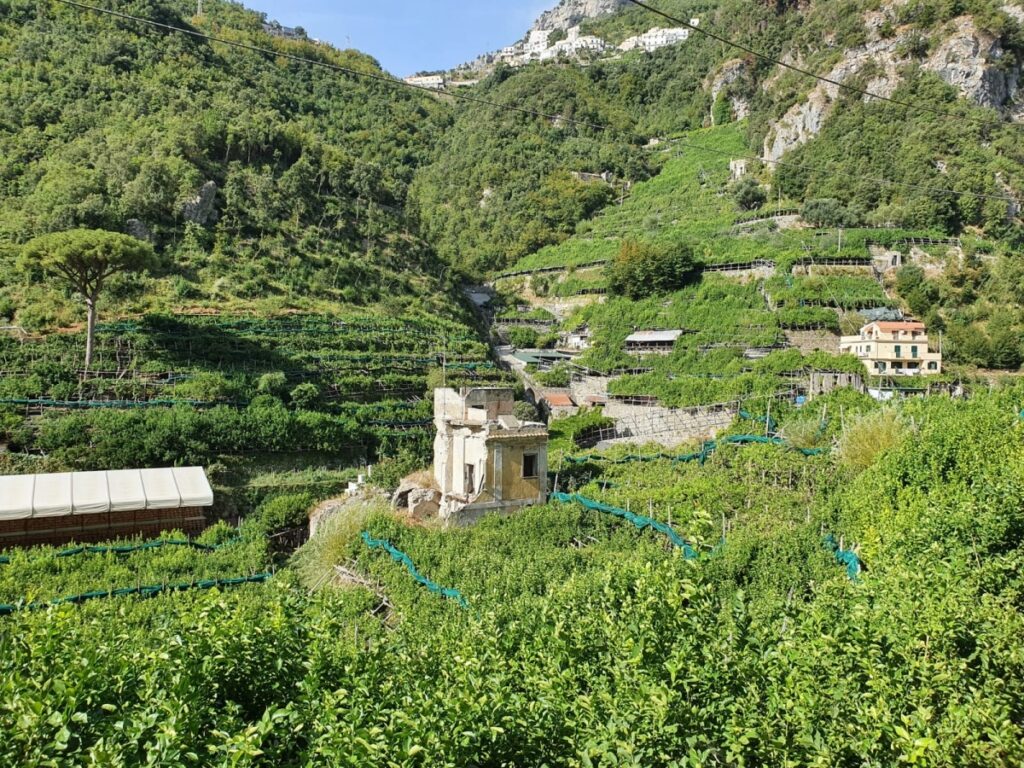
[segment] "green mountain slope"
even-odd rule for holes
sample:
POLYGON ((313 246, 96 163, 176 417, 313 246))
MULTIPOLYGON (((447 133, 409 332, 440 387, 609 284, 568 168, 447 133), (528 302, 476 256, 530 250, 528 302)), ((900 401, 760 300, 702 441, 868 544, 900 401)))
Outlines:
MULTIPOLYGON (((451 279, 406 212, 407 186, 449 120, 449 108, 437 99, 390 84, 378 64, 364 54, 265 33, 262 16, 233 3, 208 0, 199 19, 191 2, 153 0, 106 6, 140 17, 369 74, 365 78, 50 3, 0 0, 0 247, 0 325, 15 324, 17 333, 0 332, 0 472, 58 471, 105 466, 203 464, 219 488, 217 513, 249 510, 266 492, 247 485, 262 473, 343 465, 398 454, 416 465, 429 453, 429 404, 423 399, 431 380, 501 382, 451 279), (37 280, 16 267, 20 246, 37 234, 80 227, 128 232, 152 241, 162 266, 146 277, 113 277, 99 300, 100 324, 94 366, 82 372, 82 302, 55 280, 37 280)), ((330 491, 347 478, 330 473, 330 491)))
MULTIPOLYGON (((431 296, 438 287, 417 273, 439 274, 426 246, 418 239, 404 212, 408 183, 447 120, 447 109, 437 101, 388 84, 161 31, 55 4, 5 0, 0 5, 0 54, 6 63, 0 76, 0 241, 9 255, 3 261, 0 316, 15 313, 25 326, 68 321, 76 315, 57 294, 43 287, 19 284, 11 265, 16 245, 39 233, 82 226, 133 232, 153 239, 164 259, 166 269, 151 282, 117 285, 113 291, 124 309, 260 300, 283 306, 316 299, 366 303, 386 297, 431 296)), ((191 19, 194 3, 145 0, 118 9, 170 25, 183 26, 380 76, 379 66, 366 55, 305 41, 275 38, 263 31, 262 16, 229 2, 206 2, 203 18, 191 19)))
MULTIPOLYGON (((690 249, 704 275, 694 277, 699 286, 672 297, 635 302, 620 297, 582 309, 563 324, 569 329, 586 321, 596 333, 595 346, 582 359, 597 370, 630 369, 637 364, 621 351, 624 339, 636 327, 685 328, 701 332, 679 340, 680 358, 658 361, 656 376, 721 373, 724 361, 694 359, 693 350, 713 344, 732 346, 736 357, 746 348, 784 341, 783 333, 817 328, 831 332, 850 331, 862 321, 853 311, 892 307, 923 318, 935 334, 945 333, 944 351, 949 362, 1014 369, 1024 360, 1024 310, 1015 278, 1022 264, 1011 241, 972 234, 950 237, 944 228, 908 229, 892 226, 814 226, 812 209, 784 196, 753 211, 743 211, 735 199, 736 183, 730 180, 730 157, 744 155, 744 122, 689 132, 650 150, 652 164, 661 164, 660 174, 634 187, 629 197, 577 226, 576 235, 518 260, 496 283, 511 293, 529 292, 545 302, 608 292, 605 267, 630 240, 667 250, 690 249), (746 308, 738 317, 728 303, 733 299, 746 308), (893 257, 903 261, 902 269, 889 269, 893 257), (713 274, 724 266, 735 271, 713 274)), ((648 378, 640 391, 628 387, 633 394, 660 389, 648 378)))
MULTIPOLYGON (((652 157, 626 169, 610 149, 629 145, 729 121, 739 114, 748 116, 736 155, 782 157, 787 164, 751 170, 794 203, 833 197, 846 204, 851 222, 939 230, 949 235, 980 228, 991 237, 1016 245, 1024 235, 1013 198, 1024 198, 1022 131, 991 106, 1016 110, 1014 89, 1024 45, 1018 14, 987 0, 956 3, 879 4, 864 1, 755 4, 730 0, 714 3, 669 0, 656 6, 683 19, 695 17, 716 34, 857 88, 877 91, 916 108, 864 98, 853 92, 822 93, 818 82, 695 33, 686 42, 649 54, 636 52, 586 65, 555 61, 533 64, 514 71, 502 67, 478 88, 490 98, 518 100, 571 114, 575 102, 559 93, 571 84, 578 98, 601 107, 587 111, 591 121, 609 125, 599 141, 608 147, 597 158, 570 151, 545 153, 543 165, 533 159, 536 135, 506 130, 508 116, 474 107, 458 109, 451 140, 440 143, 434 161, 419 174, 414 189, 421 216, 444 256, 472 270, 504 268, 543 245, 556 244, 594 209, 568 205, 576 190, 541 193, 546 178, 561 171, 610 171, 620 180, 636 182, 659 170, 652 157), (506 227, 488 207, 492 199, 524 226, 506 227), (557 225, 536 229, 552 209, 562 213, 557 225), (458 223, 445 228, 449 204, 458 223)), ((614 41, 669 21, 632 6, 618 14, 585 23, 584 31, 614 41)), ((568 149, 597 140, 591 129, 565 124, 556 146, 568 149)))

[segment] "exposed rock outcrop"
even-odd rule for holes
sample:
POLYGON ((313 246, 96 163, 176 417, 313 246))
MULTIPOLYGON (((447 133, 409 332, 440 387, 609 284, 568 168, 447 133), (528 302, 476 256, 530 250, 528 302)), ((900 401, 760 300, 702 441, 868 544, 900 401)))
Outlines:
POLYGON ((216 203, 218 188, 214 181, 207 181, 202 186, 194 198, 186 202, 183 208, 183 215, 186 220, 202 226, 209 222, 215 222, 217 218, 216 203))
POLYGON ((747 63, 741 59, 735 59, 725 63, 711 79, 709 86, 712 103, 716 101, 720 93, 726 91, 729 97, 733 114, 737 120, 746 118, 750 113, 750 105, 748 100, 733 93, 729 92, 730 86, 745 77, 748 71, 747 63))
MULTIPOLYGON (((934 73, 978 105, 1007 110, 1015 119, 1024 118, 1024 105, 1020 105, 1020 65, 1007 59, 1013 55, 1003 49, 998 39, 978 29, 972 17, 962 16, 950 23, 950 32, 927 58, 919 62, 923 70, 934 73)), ((878 12, 866 15, 865 22, 873 39, 861 47, 847 50, 842 59, 825 77, 840 84, 847 83, 871 65, 877 72, 864 89, 888 98, 900 84, 901 68, 913 61, 905 52, 913 48, 915 32, 905 32, 884 40, 877 32, 884 18, 878 12)), ((784 154, 814 138, 819 132, 841 90, 838 86, 820 81, 804 101, 793 106, 777 123, 765 138, 764 155, 770 160, 780 160, 784 154)))
POLYGON ((585 20, 614 12, 627 5, 627 0, 562 0, 557 7, 543 13, 535 23, 532 29, 538 31, 568 30, 585 20))
POLYGON ((409 497, 412 492, 420 489, 421 485, 417 482, 408 479, 404 479, 400 484, 391 497, 391 504, 392 508, 399 509, 407 508, 409 504, 409 497))
POLYGON ((1012 3, 1008 3, 1001 6, 1001 9, 1010 16, 1020 23, 1024 23, 1024 5, 1012 3))
POLYGON ((940 44, 924 64, 924 68, 935 73, 946 82, 957 89, 967 98, 980 105, 993 108, 1003 108, 1016 93, 1021 70, 1015 63, 1008 67, 1004 67, 1004 59, 1012 54, 1006 52, 996 38, 979 30, 971 17, 960 17, 954 23, 954 33, 940 44))
POLYGON ((409 493, 407 507, 411 518, 418 520, 434 519, 438 517, 442 500, 442 496, 440 492, 434 489, 415 489, 409 493))

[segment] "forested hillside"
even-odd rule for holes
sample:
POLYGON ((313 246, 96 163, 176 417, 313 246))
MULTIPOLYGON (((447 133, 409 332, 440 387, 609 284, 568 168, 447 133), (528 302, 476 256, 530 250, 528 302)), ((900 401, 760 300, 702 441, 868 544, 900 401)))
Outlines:
MULTIPOLYGON (((847 225, 884 224, 954 233, 980 229, 993 238, 1017 244, 1022 236, 1018 202, 1024 194, 1024 133, 1006 117, 1018 108, 1013 88, 1020 69, 1024 8, 982 0, 954 3, 927 2, 755 3, 675 0, 656 4, 658 8, 685 20, 696 17, 714 34, 857 89, 882 94, 886 101, 829 86, 696 33, 687 42, 647 54, 637 52, 583 66, 549 61, 514 71, 500 68, 479 87, 486 97, 607 126, 605 132, 567 122, 532 120, 474 107, 458 111, 455 125, 413 187, 420 214, 439 252, 469 269, 510 264, 533 248, 562 241, 594 209, 575 202, 581 191, 567 185, 556 191, 545 180, 562 171, 610 172, 616 179, 605 195, 616 197, 616 183, 640 181, 660 170, 658 159, 647 156, 626 165, 620 153, 648 141, 745 116, 745 142, 735 155, 783 161, 751 168, 772 191, 797 204, 816 199, 837 199, 844 205, 847 225), (533 122, 564 151, 537 155, 537 132, 509 131, 509 127, 533 122), (494 209, 498 207, 531 227, 506 227, 494 209), (578 151, 597 142, 606 149, 600 153, 578 151), (577 115, 581 98, 592 107, 577 115), (562 215, 554 221, 545 220, 552 209, 562 215)), ((632 6, 619 14, 586 22, 583 30, 612 41, 669 21, 632 6)))
MULTIPOLYGON (((0 0, 0 475, 202 464, 215 491, 209 529, 192 541, 179 532, 91 547, 12 547, 0 553, 0 766, 395 767, 705 768, 711 766, 1013 768, 1024 764, 1024 385, 969 366, 1018 368, 1024 358, 1024 268, 1020 211, 1024 130, 1015 122, 1023 10, 985 0, 656 0, 659 7, 757 49, 906 104, 842 93, 700 35, 650 55, 500 68, 460 99, 402 89, 364 54, 266 33, 261 15, 221 0, 206 0, 201 18, 188 0, 132 0, 103 6, 276 51, 273 56, 37 0, 0 0), (556 344, 560 330, 588 334, 576 371, 602 383, 594 402, 631 401, 714 417, 718 431, 677 446, 597 443, 611 407, 550 421, 545 502, 459 528, 394 510, 388 500, 403 478, 431 486, 432 402, 436 387, 513 385, 460 290, 470 278, 494 280, 493 309, 522 342, 556 344), (835 356, 837 333, 858 328, 865 313, 902 310, 924 319, 952 368, 886 405, 851 387, 816 392, 866 370, 859 359, 835 356), (100 293, 100 325, 82 330, 88 290, 76 290, 51 232, 74 243, 120 244, 128 257, 100 293), (627 346, 637 328, 677 329, 663 355, 627 346), (290 54, 373 75, 369 79, 287 58, 290 54), (319 532, 300 547, 312 518, 319 532)), ((633 7, 583 25, 613 42, 666 22, 633 7)), ((484 440, 510 475, 522 432, 484 440)), ((565 363, 535 378, 564 388, 571 372, 565 363)))
POLYGON ((450 382, 502 382, 453 282, 406 212, 407 187, 449 121, 449 107, 429 95, 398 88, 369 56, 297 38, 268 35, 262 15, 234 3, 207 0, 200 18, 193 2, 154 0, 103 5, 156 22, 279 52, 276 57, 55 3, 0 0, 0 317, 0 470, 24 473, 119 466, 203 464, 218 487, 218 514, 246 513, 268 492, 250 484, 294 482, 294 472, 327 493, 345 485, 359 463, 387 456, 415 466, 429 454, 429 407, 422 400, 446 354, 450 382), (26 244, 39 234, 104 229, 150 242, 157 261, 146 273, 113 274, 100 294, 94 358, 83 365, 85 298, 60 275, 25 262, 26 244), (351 71, 318 67, 290 55, 351 71))
MULTIPOLYGON (((325 299, 365 305, 387 297, 400 306, 405 296, 440 305, 435 261, 404 213, 408 184, 448 120, 446 108, 433 99, 381 82, 284 59, 277 59, 56 4, 5 0, 0 5, 0 169, 0 314, 28 327, 68 323, 78 318, 79 306, 48 286, 35 284, 13 268, 17 247, 36 234, 79 227, 102 228, 137 235, 154 243, 164 265, 145 281, 119 281, 112 289, 122 311, 258 301, 271 310, 325 299)), ((261 16, 230 2, 206 2, 203 17, 191 19, 195 4, 173 0, 142 0, 116 8, 150 19, 382 76, 379 66, 367 56, 305 41, 274 38, 263 31, 261 16)))

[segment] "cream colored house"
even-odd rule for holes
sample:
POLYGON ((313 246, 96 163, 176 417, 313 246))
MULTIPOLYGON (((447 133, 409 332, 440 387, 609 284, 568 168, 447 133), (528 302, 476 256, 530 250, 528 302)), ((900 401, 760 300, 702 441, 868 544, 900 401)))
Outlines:
POLYGON ((411 76, 404 79, 405 83, 418 87, 439 90, 445 90, 447 83, 446 77, 441 74, 434 74, 432 75, 425 75, 411 76))
POLYGON ((514 392, 507 388, 435 389, 435 424, 437 431, 434 447, 435 478, 442 495, 440 518, 450 524, 465 524, 473 522, 488 512, 510 512, 532 505, 545 503, 547 495, 547 428, 538 423, 520 422, 513 414, 514 392))
POLYGON ((879 321, 870 323, 862 328, 859 335, 841 337, 840 352, 856 356, 862 361, 871 376, 908 376, 935 375, 942 372, 942 352, 931 352, 925 324, 912 321, 893 322, 879 321))
MULTIPOLYGON (((691 32, 689 28, 654 28, 638 36, 628 38, 618 46, 619 50, 626 52, 639 49, 649 53, 664 47, 687 41, 691 32)), ((691 20, 692 24, 700 20, 691 20)))

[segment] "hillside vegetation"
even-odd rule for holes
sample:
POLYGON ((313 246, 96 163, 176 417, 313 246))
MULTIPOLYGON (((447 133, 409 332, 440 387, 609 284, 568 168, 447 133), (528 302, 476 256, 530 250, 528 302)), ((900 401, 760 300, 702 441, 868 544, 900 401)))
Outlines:
MULTIPOLYGON (((179 34, 171 34, 57 4, 4 0, 0 5, 0 53, 7 63, 0 80, 0 314, 30 328, 70 323, 80 317, 78 307, 49 285, 29 282, 13 267, 18 245, 41 233, 83 227, 127 232, 155 242, 164 267, 145 280, 122 280, 112 287, 117 309, 133 312, 204 305, 261 306, 271 310, 328 301, 364 304, 409 298, 441 305, 437 263, 408 221, 404 208, 409 182, 448 120, 446 107, 428 97, 376 81, 283 59, 278 60, 179 34)), ((203 17, 192 20, 193 2, 143 0, 121 9, 162 23, 181 26, 380 76, 384 74, 370 57, 309 42, 274 38, 262 31, 262 16, 229 2, 206 2, 203 17)))
MULTIPOLYGON (((496 284, 511 293, 528 291, 547 299, 608 292, 606 270, 626 244, 639 243, 663 251, 690 250, 700 273, 693 276, 694 287, 670 301, 684 301, 685 314, 656 308, 664 298, 635 303, 619 297, 605 306, 590 306, 571 315, 562 326, 570 329, 587 322, 597 329, 594 347, 583 360, 596 370, 636 367, 622 353, 622 341, 636 328, 682 328, 699 332, 680 341, 680 349, 714 344, 738 347, 770 345, 784 340, 785 331, 814 328, 847 333, 864 321, 854 311, 892 307, 923 319, 934 335, 945 334, 944 352, 949 362, 1016 370, 1024 359, 1024 311, 1015 278, 1021 265, 1012 241, 973 233, 951 238, 943 226, 921 229, 843 221, 843 206, 834 197, 800 204, 786 196, 745 211, 737 200, 741 182, 730 181, 730 156, 743 156, 745 121, 686 133, 650 151, 663 164, 659 174, 633 188, 628 198, 578 225, 574 236, 519 259, 496 284), (765 271, 766 276, 707 272, 724 265, 765 271), (890 268, 894 256, 903 261, 901 269, 890 268)), ((672 369, 677 373, 720 372, 687 364, 672 369)))
POLYGON ((376 62, 364 54, 265 33, 262 16, 233 3, 210 0, 196 19, 194 3, 158 0, 105 5, 152 20, 372 75, 373 79, 261 54, 56 4, 0 0, 0 211, 0 324, 16 326, 0 338, 0 471, 33 472, 136 466, 205 465, 218 489, 218 515, 247 513, 277 485, 303 479, 328 496, 352 478, 350 467, 389 456, 408 470, 426 459, 430 447, 428 387, 447 358, 450 383, 504 381, 472 326, 472 314, 406 211, 407 187, 450 119, 448 105, 391 84, 376 62), (25 244, 38 235, 80 228, 126 233, 151 242, 159 263, 145 273, 110 277, 99 301, 100 323, 94 361, 82 367, 84 303, 58 280, 23 267, 25 244))
MULTIPOLYGON (((1024 765, 1024 388, 963 381, 965 398, 930 396, 883 405, 848 388, 802 402, 793 385, 811 370, 862 372, 857 359, 780 347, 798 330, 832 339, 872 309, 906 309, 945 335, 949 391, 969 364, 1016 368, 1024 357, 1019 216, 1002 200, 924 191, 938 185, 986 195, 1021 195, 1020 132, 960 98, 920 65, 966 13, 1000 45, 1009 72, 1021 53, 1020 25, 990 0, 773 2, 664 0, 660 7, 820 72, 872 39, 901 41, 904 82, 894 95, 964 115, 956 122, 842 96, 793 159, 803 167, 730 169, 730 160, 758 154, 780 118, 814 86, 751 59, 711 98, 731 51, 696 34, 686 45, 578 66, 560 62, 495 72, 471 93, 543 114, 456 103, 390 85, 31 0, 0 0, 0 317, 8 328, 0 338, 0 473, 25 473, 203 464, 215 486, 217 523, 191 543, 178 533, 95 548, 30 547, 0 554, 0 766, 184 766, 200 768, 431 767, 970 766, 1024 765), (594 343, 578 362, 613 378, 609 393, 675 405, 740 404, 716 439, 688 445, 589 447, 608 420, 596 409, 550 425, 550 502, 453 530, 394 513, 383 494, 431 461, 431 394, 437 386, 507 384, 461 295, 459 281, 502 274, 500 312, 527 341, 587 324, 594 343), (81 298, 21 267, 24 244, 46 233, 81 228, 128 232, 151 242, 160 266, 107 283, 92 362, 84 366, 81 298), (624 340, 638 327, 683 331, 670 355, 627 355, 624 340), (294 553, 289 544, 323 500, 320 533, 294 553), (340 496, 371 462, 370 484, 358 496, 340 496), (573 298, 563 315, 528 305, 573 298)), ((381 76, 368 56, 264 33, 261 16, 232 3, 207 0, 200 19, 185 0, 135 0, 117 9, 381 76)), ((585 25, 614 41, 654 25, 638 8, 585 25)))
MULTIPOLYGON (((988 83, 1019 67, 1023 39, 1017 18, 989 0, 895 4, 850 0, 840 3, 675 2, 658 3, 659 8, 684 19, 700 17, 702 26, 741 44, 824 74, 869 43, 894 60, 899 79, 886 93, 916 110, 842 91, 819 116, 825 127, 788 156, 785 165, 762 170, 774 193, 797 205, 816 199, 838 199, 847 210, 850 224, 886 224, 958 234, 972 227, 1013 245, 1019 242, 1023 230, 1006 196, 1022 197, 1021 134, 994 110, 972 105, 928 67, 926 59, 955 34, 966 18, 982 41, 993 41, 1002 57, 997 68, 982 57, 966 66, 993 67, 988 83), (877 28, 869 25, 869 12, 881 15, 877 28), (929 187, 979 195, 935 193, 929 187)), ((738 156, 762 156, 764 142, 790 108, 807 100, 817 82, 693 33, 689 41, 650 54, 633 53, 581 67, 556 60, 512 71, 501 67, 478 88, 488 98, 609 126, 598 138, 591 127, 566 123, 545 128, 563 151, 535 155, 537 140, 507 127, 533 121, 474 106, 458 110, 450 140, 439 144, 433 162, 420 173, 414 188, 420 214, 441 253, 470 270, 502 268, 543 245, 557 244, 596 211, 585 205, 568 205, 578 191, 562 189, 562 205, 536 191, 545 178, 559 171, 611 172, 619 183, 640 181, 661 169, 663 158, 649 153, 641 162, 625 165, 620 154, 631 146, 733 120, 736 107, 749 116, 729 151, 738 156), (531 231, 527 241, 521 227, 503 227, 491 201, 518 220, 540 222, 552 208, 576 215, 531 231), (455 195, 459 226, 445 229, 446 209, 455 195), (596 142, 606 147, 602 153, 578 151, 596 142), (575 96, 564 93, 571 82, 575 96)), ((584 30, 613 40, 670 22, 631 6, 619 14, 585 23, 584 30)), ((880 64, 868 58, 847 81, 851 87, 879 89, 880 64)), ((994 91, 977 98, 997 99, 994 91)))
MULTIPOLYGON (((143 764, 146 760, 209 766, 390 765, 593 765, 696 766, 708 764, 1010 766, 1024 760, 1024 673, 1019 660, 1024 446, 1019 412, 1023 394, 1015 389, 961 403, 932 399, 885 412, 848 394, 833 402, 825 439, 840 451, 810 458, 774 445, 722 448, 706 462, 592 462, 560 466, 563 488, 651 515, 692 541, 702 559, 688 562, 659 534, 574 504, 552 504, 455 532, 407 526, 380 512, 340 521, 267 584, 134 598, 105 599, 0 617, 2 759, 12 764, 143 764), (420 587, 399 564, 362 544, 358 530, 393 541, 429 578, 466 596, 469 611, 420 587), (853 582, 822 541, 823 531, 859 545, 866 570, 853 582), (310 589, 339 561, 369 576, 370 587, 310 589)), ((48 597, 86 583, 70 572, 95 573, 94 554, 56 561, 50 550, 36 550, 3 566, 3 594, 15 598, 13 585, 33 575, 32 595, 48 597)), ((144 579, 180 578, 179 566, 211 555, 161 552, 131 555, 144 579)), ((236 551, 240 573, 260 550, 243 542, 236 551)), ((230 546, 205 573, 229 573, 230 546)))

